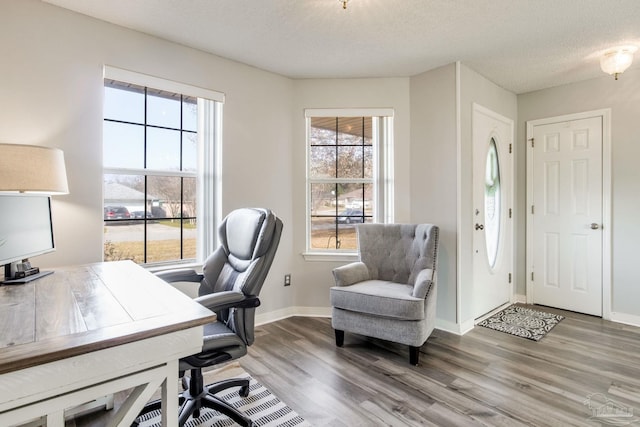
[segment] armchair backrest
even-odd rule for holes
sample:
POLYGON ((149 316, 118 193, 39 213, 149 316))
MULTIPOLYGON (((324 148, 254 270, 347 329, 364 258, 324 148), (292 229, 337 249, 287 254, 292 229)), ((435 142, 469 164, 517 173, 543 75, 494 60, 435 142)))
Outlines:
MULTIPOLYGON (((282 221, 269 210, 260 208, 242 208, 232 211, 223 221, 218 228, 220 246, 205 262, 203 266, 204 277, 199 289, 200 296, 215 292, 228 291, 241 292, 247 296, 258 296, 274 258, 279 242, 283 226, 282 221)), ((218 312, 218 321, 223 322, 244 340, 248 346, 254 342, 254 328, 255 308, 234 308, 218 312)))
POLYGON ((358 224, 357 229, 360 261, 366 265, 371 279, 383 280, 414 285, 418 272, 426 268, 436 270, 439 227, 431 224, 358 224))

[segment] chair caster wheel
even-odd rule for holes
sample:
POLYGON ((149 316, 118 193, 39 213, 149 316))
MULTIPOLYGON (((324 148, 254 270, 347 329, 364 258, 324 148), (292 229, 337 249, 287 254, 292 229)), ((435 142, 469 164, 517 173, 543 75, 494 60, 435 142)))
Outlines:
POLYGON ((244 398, 248 397, 249 393, 249 387, 247 386, 242 386, 239 391, 239 395, 244 398))

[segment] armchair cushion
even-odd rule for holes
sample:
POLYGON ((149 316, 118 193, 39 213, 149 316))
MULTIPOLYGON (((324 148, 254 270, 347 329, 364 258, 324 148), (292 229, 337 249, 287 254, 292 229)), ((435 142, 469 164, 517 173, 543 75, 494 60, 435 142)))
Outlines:
POLYGON ((434 281, 433 279, 434 271, 431 269, 423 269, 417 275, 415 284, 413 290, 412 295, 417 298, 425 299, 431 289, 434 281))
POLYGON ((333 273, 336 285, 337 286, 347 286, 369 279, 369 272, 366 265, 361 262, 355 262, 333 269, 333 273))
POLYGON ((413 286, 380 280, 367 280, 348 286, 337 286, 331 288, 330 293, 331 305, 340 309, 403 320, 421 320, 425 318, 425 299, 413 297, 413 286))

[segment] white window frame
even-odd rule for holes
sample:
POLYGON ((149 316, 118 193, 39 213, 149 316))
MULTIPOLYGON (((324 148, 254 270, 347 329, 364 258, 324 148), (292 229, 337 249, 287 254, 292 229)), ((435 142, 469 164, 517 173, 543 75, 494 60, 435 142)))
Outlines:
MULTIPOLYGON (((203 264, 204 260, 217 247, 217 227, 222 219, 221 208, 222 163, 221 159, 222 135, 222 114, 225 97, 224 93, 127 70, 111 66, 104 65, 103 79, 110 79, 181 94, 197 98, 198 106, 198 160, 197 171, 195 175, 197 184, 197 210, 196 259, 195 263, 183 262, 179 260, 144 265, 148 270, 157 271, 176 267, 197 266, 203 264)), ((166 176, 173 175, 165 171, 157 172, 148 169, 144 170, 137 169, 133 170, 122 168, 103 168, 103 175, 112 173, 119 174, 142 174, 151 175, 158 174, 166 176)), ((191 173, 176 172, 175 176, 195 176, 191 173)))
POLYGON ((306 218, 306 248, 303 254, 306 261, 344 261, 357 260, 357 249, 329 249, 323 250, 311 248, 311 183, 331 183, 340 182, 340 179, 311 179, 310 174, 309 141, 311 129, 311 119, 319 117, 370 117, 374 119, 372 125, 374 173, 373 179, 374 193, 374 212, 373 223, 394 223, 394 208, 393 204, 394 196, 393 145, 393 124, 394 110, 389 108, 342 108, 338 109, 305 109, 306 135, 305 140, 306 166, 305 170, 306 206, 305 214, 306 218))

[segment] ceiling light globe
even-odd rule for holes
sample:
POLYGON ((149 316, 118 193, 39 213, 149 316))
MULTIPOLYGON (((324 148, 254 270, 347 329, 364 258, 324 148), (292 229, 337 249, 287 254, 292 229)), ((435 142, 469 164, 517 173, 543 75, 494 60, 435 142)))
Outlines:
POLYGON ((627 46, 612 49, 604 53, 600 60, 600 63, 602 71, 610 75, 614 75, 616 79, 618 75, 624 72, 633 63, 633 53, 638 49, 633 46, 627 46))

